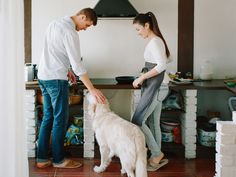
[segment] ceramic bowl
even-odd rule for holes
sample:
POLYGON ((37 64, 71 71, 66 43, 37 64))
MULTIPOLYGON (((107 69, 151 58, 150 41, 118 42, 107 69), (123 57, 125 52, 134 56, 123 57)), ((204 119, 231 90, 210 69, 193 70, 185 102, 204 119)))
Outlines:
POLYGON ((180 125, 181 124, 177 122, 173 122, 161 121, 161 130, 164 132, 172 132, 174 128, 180 125))
POLYGON ((79 116, 74 116, 73 121, 74 125, 81 127, 83 127, 83 116, 81 116, 77 115, 79 116))
POLYGON ((216 131, 208 132, 201 129, 198 129, 198 139, 200 144, 204 146, 210 147, 214 147, 215 146, 216 136, 216 131))
POLYGON ((172 133, 170 132, 162 132, 162 142, 173 142, 174 138, 172 133))

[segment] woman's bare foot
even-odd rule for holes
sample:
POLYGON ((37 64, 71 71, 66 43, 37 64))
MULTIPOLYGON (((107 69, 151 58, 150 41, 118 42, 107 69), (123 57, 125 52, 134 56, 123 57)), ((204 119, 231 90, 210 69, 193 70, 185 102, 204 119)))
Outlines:
POLYGON ((164 157, 164 153, 160 152, 162 153, 158 156, 151 158, 148 160, 149 164, 159 164, 160 162, 164 157))

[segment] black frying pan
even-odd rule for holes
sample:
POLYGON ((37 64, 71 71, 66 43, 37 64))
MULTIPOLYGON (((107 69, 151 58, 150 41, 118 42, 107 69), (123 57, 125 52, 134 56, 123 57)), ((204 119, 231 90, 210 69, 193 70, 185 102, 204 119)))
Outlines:
POLYGON ((119 85, 120 84, 132 84, 135 79, 135 77, 133 76, 117 76, 119 77, 115 77, 115 78, 119 85))

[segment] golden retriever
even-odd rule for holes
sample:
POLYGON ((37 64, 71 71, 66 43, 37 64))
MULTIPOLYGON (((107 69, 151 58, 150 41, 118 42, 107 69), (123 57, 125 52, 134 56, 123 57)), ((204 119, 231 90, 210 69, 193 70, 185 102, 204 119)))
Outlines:
POLYGON ((121 174, 127 173, 127 177, 147 177, 147 152, 145 142, 145 138, 142 132, 139 127, 132 123, 120 117, 110 110, 108 101, 106 99, 106 104, 101 104, 97 103, 96 98, 89 93, 87 93, 86 97, 89 103, 88 108, 88 113, 92 120, 92 124, 96 139, 99 145, 101 160, 100 166, 95 166, 94 171, 98 173, 105 171, 107 167, 111 161, 114 155, 120 158, 121 166, 121 174))

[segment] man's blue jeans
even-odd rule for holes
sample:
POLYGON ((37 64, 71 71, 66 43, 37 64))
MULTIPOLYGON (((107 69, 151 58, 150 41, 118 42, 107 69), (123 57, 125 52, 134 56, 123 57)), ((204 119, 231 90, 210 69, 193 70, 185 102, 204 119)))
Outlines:
POLYGON ((37 155, 37 162, 43 162, 48 161, 49 157, 48 153, 50 144, 50 135, 52 142, 52 151, 53 163, 58 164, 62 163, 64 160, 64 140, 68 119, 68 95, 69 91, 68 86, 68 81, 64 80, 39 80, 39 84, 41 89, 44 101, 43 102, 43 118, 42 123, 40 129, 38 142, 37 155))

